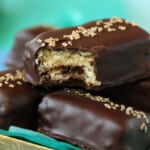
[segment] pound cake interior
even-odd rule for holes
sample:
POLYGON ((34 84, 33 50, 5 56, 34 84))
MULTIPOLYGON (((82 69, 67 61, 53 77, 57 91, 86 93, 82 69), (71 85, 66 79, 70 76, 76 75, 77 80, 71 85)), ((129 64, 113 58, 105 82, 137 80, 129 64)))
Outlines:
POLYGON ((65 49, 67 50, 52 51, 54 50, 40 49, 37 55, 36 63, 38 66, 38 70, 42 81, 46 79, 50 80, 49 79, 56 84, 61 83, 70 79, 73 79, 78 80, 84 83, 85 85, 90 86, 98 86, 102 83, 96 79, 96 71, 95 66, 94 57, 92 53, 87 51, 78 51, 65 49))

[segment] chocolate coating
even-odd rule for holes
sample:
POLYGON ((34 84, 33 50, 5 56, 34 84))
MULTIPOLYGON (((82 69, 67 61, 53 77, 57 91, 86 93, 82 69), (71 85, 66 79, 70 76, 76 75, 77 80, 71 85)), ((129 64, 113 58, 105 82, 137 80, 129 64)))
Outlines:
POLYGON ((25 43, 31 40, 36 36, 41 33, 49 30, 54 30, 54 28, 53 27, 45 26, 37 26, 35 27, 23 30, 17 33, 16 36, 14 44, 12 49, 6 61, 6 65, 10 67, 11 68, 22 68, 23 66, 23 56, 25 49, 25 43))
POLYGON ((114 99, 118 102, 125 103, 129 105, 131 105, 145 110, 150 111, 150 78, 146 79, 134 82, 129 84, 129 83, 120 86, 109 88, 101 92, 104 96, 106 96, 110 97, 114 99))
POLYGON ((70 143, 71 144, 75 146, 79 147, 83 150, 96 150, 96 148, 94 146, 90 145, 89 144, 79 140, 75 139, 68 138, 68 137, 57 134, 52 133, 46 130, 40 128, 39 130, 40 132, 49 136, 56 139, 57 140, 70 143))
MULTIPOLYGON (((25 70, 25 78, 30 82, 35 85, 41 84, 45 86, 59 85, 66 86, 80 86, 89 89, 95 90, 122 84, 123 83, 133 81, 150 75, 150 43, 149 34, 143 30, 139 27, 125 21, 121 19, 117 20, 110 25, 112 19, 106 19, 99 21, 95 21, 85 24, 80 27, 75 27, 57 30, 58 31, 46 32, 41 34, 31 41, 26 44, 26 49, 24 58, 25 70), (38 64, 36 64, 36 60, 37 54, 41 49, 46 49, 50 51, 61 51, 65 50, 74 51, 77 53, 80 51, 87 52, 91 52, 93 56, 94 60, 94 66, 96 74, 96 79, 101 82, 101 85, 95 86, 88 86, 80 80, 70 78, 63 82, 56 83, 50 79, 45 79, 41 80, 41 76, 38 70, 38 64), (54 43, 40 43, 49 38, 54 38, 54 43), (68 42, 72 43, 65 46, 62 46, 68 42), (85 31, 79 28, 85 28, 85 31), (77 34, 73 35, 75 31, 77 34), (78 31, 80 33, 78 36, 78 31), (40 40, 40 42, 37 41, 40 40)), ((70 69, 68 72, 73 70, 70 69)))
POLYGON ((45 92, 46 91, 41 88, 32 86, 32 85, 24 81, 22 75, 23 77, 23 71, 21 70, 17 70, 13 69, 15 70, 9 70, 2 72, 0 72, 0 128, 3 129, 8 129, 10 125, 13 125, 26 128, 32 129, 36 129, 37 127, 37 106, 45 92))
POLYGON ((73 92, 61 91, 56 92, 52 93, 45 96, 39 106, 39 118, 40 124, 39 129, 49 133, 57 134, 71 138, 81 140, 93 145, 99 150, 130 150, 128 149, 135 150, 147 150, 150 146, 150 135, 149 124, 144 132, 142 129, 143 119, 137 119, 135 113, 129 113, 128 110, 132 108, 130 107, 123 109, 123 105, 119 105, 115 108, 117 105, 107 99, 101 97, 93 99, 91 95, 84 93, 84 96, 73 92))

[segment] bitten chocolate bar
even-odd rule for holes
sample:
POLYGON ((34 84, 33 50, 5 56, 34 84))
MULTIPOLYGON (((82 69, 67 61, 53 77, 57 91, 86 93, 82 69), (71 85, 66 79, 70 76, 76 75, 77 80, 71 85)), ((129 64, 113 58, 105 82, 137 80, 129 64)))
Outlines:
POLYGON ((25 43, 31 40, 36 36, 41 33, 50 30, 48 31, 54 30, 54 28, 49 26, 37 26, 35 27, 23 30, 17 33, 13 47, 6 61, 6 65, 10 67, 11 68, 16 68, 20 67, 19 68, 23 67, 23 56, 25 49, 25 43))
POLYGON ((86 88, 94 90, 117 85, 121 84, 127 81, 129 82, 150 75, 150 66, 148 65, 150 62, 150 43, 149 34, 136 25, 134 24, 118 18, 111 18, 98 21, 94 21, 81 26, 63 29, 58 30, 41 34, 26 44, 26 49, 24 58, 25 70, 25 78, 30 82, 35 85, 54 86, 52 85, 67 86, 77 86, 86 88))
POLYGON ((13 69, 15 70, 9 70, 2 72, 0 72, 0 128, 3 129, 8 129, 10 125, 15 125, 21 127, 32 129, 37 129, 37 107, 43 95, 45 94, 45 90, 41 88, 32 86, 32 85, 26 82, 23 78, 23 72, 20 68, 20 70, 13 69))
POLYGON ((136 110, 135 108, 121 104, 114 103, 114 102, 107 98, 104 98, 98 95, 94 96, 88 93, 78 91, 74 90, 61 90, 63 91, 58 91, 51 93, 44 97, 42 101, 39 106, 39 130, 45 133, 53 133, 53 135, 60 135, 68 137, 73 139, 77 139, 85 142, 94 146, 99 150, 109 150, 107 149, 116 150, 127 150, 131 149, 133 150, 137 149, 138 150, 145 149, 150 147, 150 131, 149 116, 145 112, 136 110))

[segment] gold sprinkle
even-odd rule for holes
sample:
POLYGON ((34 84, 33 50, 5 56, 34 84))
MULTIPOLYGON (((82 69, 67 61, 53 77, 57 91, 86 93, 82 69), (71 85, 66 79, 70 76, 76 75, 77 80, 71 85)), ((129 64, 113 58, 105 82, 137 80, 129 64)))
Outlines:
POLYGON ((43 40, 39 39, 38 38, 37 43, 42 43, 42 41, 43 40))
POLYGON ((96 20, 96 25, 99 25, 103 23, 103 21, 101 20, 97 21, 96 20))
POLYGON ((110 102, 110 105, 113 106, 115 104, 112 102, 110 102))
POLYGON ((105 102, 110 102, 109 98, 105 98, 101 97, 104 101, 105 102))
POLYGON ((0 82, 4 81, 5 79, 5 77, 3 76, 0 77, 0 82))
POLYGON ((70 41, 68 41, 67 44, 71 46, 72 46, 72 42, 70 41))
MULTIPOLYGON (((46 42, 44 43, 45 44, 45 43, 48 44, 49 47, 55 47, 56 46, 56 42, 58 42, 59 40, 58 38, 52 38, 52 37, 50 37, 44 40, 44 42, 46 42)), ((46 46, 44 45, 44 46, 46 46)), ((43 44, 43 43, 42 44, 43 44)))
POLYGON ((109 24, 105 24, 107 25, 104 25, 105 30, 106 29, 111 27, 113 25, 109 24))
POLYGON ((4 84, 0 83, 0 87, 4 86, 2 85, 4 84))
POLYGON ((105 25, 112 26, 114 24, 109 21, 107 21, 102 23, 105 25))
POLYGON ((146 124, 144 123, 142 123, 140 127, 140 130, 144 131, 144 133, 147 133, 148 132, 148 128, 146 124))
POLYGON ((19 85, 22 85, 22 82, 19 81, 15 82, 19 85))
POLYGON ((95 100, 98 102, 103 102, 103 98, 98 96, 95 96, 95 100))
POLYGON ((4 81, 5 84, 8 84, 8 81, 4 81))
POLYGON ((71 42, 72 40, 76 40, 80 39, 80 35, 82 35, 86 37, 93 37, 97 35, 99 31, 100 33, 103 29, 101 27, 93 26, 95 27, 86 28, 82 26, 78 26, 76 30, 72 31, 71 34, 65 35, 62 37, 70 40, 71 40, 71 41, 67 41, 66 43, 62 43, 63 46, 65 47, 69 45, 72 45, 72 42, 71 42))
POLYGON ((111 106, 107 103, 105 103, 104 106, 109 109, 111 109, 111 106))
POLYGON ((65 35, 62 37, 67 38, 71 40, 76 40, 80 39, 80 35, 79 35, 78 31, 74 30, 76 31, 71 31, 73 32, 69 35, 65 35))
POLYGON ((123 31, 126 30, 126 27, 124 26, 120 26, 117 28, 123 31))
POLYGON ((91 31, 96 32, 97 28, 96 26, 94 27, 92 27, 88 30, 92 30, 90 31, 93 32, 91 31))
POLYGON ((112 109, 115 110, 118 108, 114 106, 113 105, 112 109))
POLYGON ((117 108, 120 107, 119 104, 115 104, 113 105, 117 108))
POLYGON ((140 113, 142 116, 142 117, 146 119, 147 116, 146 115, 144 112, 140 111, 140 113))
POLYGON ((13 88, 15 87, 13 84, 9 84, 8 87, 13 88))
POLYGON ((45 43, 41 43, 41 45, 39 46, 44 47, 45 45, 45 43))
POLYGON ((114 17, 110 19, 110 22, 113 23, 118 23, 116 22, 121 23, 124 21, 122 19, 117 17, 114 17))
POLYGON ((120 106, 120 110, 123 111, 125 110, 125 106, 121 104, 120 106))
POLYGON ((137 23, 133 22, 131 22, 132 27, 133 26, 137 26, 137 23))
POLYGON ((92 33, 90 34, 92 38, 93 37, 97 35, 96 33, 92 33))
POLYGON ((126 109, 126 113, 127 115, 131 115, 133 112, 133 108, 131 107, 127 107, 126 109))
POLYGON ((138 113, 136 114, 137 118, 141 119, 142 117, 140 113, 138 113))
POLYGON ((38 65, 39 64, 39 60, 37 59, 35 59, 35 64, 38 65))
POLYGON ((67 47, 67 43, 65 42, 63 42, 62 45, 63 47, 67 47))
POLYGON ((86 29, 81 32, 82 35, 86 37, 91 37, 89 36, 93 37, 99 33, 95 32, 97 31, 98 27, 93 27, 86 29))
POLYGON ((114 28, 108 28, 107 31, 110 32, 116 31, 116 29, 114 28))
POLYGON ((141 130, 143 130, 145 126, 145 123, 142 123, 140 127, 141 130))
POLYGON ((89 97, 90 95, 90 93, 85 93, 85 96, 89 97))
POLYGON ((23 76, 23 72, 19 71, 20 70, 17 70, 15 76, 14 74, 14 78, 15 80, 19 79, 24 80, 23 76))
POLYGON ((86 30, 83 26, 79 26, 77 27, 79 31, 85 31, 86 30))
POLYGON ((103 28, 101 27, 96 28, 98 29, 98 32, 102 32, 103 30, 103 28))
POLYGON ((72 31, 72 40, 75 39, 75 40, 80 39, 80 36, 78 32, 74 31, 72 31))
POLYGON ((138 26, 138 24, 134 22, 129 22, 127 21, 125 22, 133 26, 138 26))

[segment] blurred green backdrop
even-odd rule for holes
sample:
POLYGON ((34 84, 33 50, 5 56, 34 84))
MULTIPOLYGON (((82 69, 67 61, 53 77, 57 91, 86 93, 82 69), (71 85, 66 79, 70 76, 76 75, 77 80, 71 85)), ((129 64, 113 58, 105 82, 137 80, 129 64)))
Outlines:
POLYGON ((136 22, 149 32, 150 30, 150 21, 149 17, 150 11, 150 0, 83 0, 27 0, 0 0, 0 50, 5 49, 9 50, 11 48, 14 38, 16 32, 24 28, 31 27, 36 25, 47 24, 56 26, 60 27, 64 27, 78 25, 88 21, 98 19, 115 16, 121 17, 132 21, 136 22))

